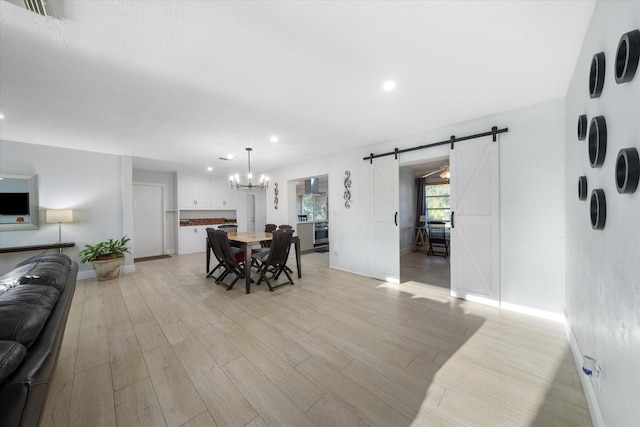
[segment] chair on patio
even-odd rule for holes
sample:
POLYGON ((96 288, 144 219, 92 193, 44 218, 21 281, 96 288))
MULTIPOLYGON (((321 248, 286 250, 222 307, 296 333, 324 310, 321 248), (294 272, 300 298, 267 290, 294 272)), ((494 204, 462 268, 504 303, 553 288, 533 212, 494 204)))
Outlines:
POLYGON ((288 284, 294 285, 293 280, 290 275, 286 265, 288 258, 292 240, 293 233, 289 230, 278 230, 273 232, 273 237, 271 246, 268 252, 257 253, 252 258, 258 262, 258 271, 260 274, 260 278, 257 283, 258 286, 263 280, 265 280, 271 292, 275 288, 288 284), (282 272, 284 272, 289 281, 273 286, 269 280, 277 280, 282 272))

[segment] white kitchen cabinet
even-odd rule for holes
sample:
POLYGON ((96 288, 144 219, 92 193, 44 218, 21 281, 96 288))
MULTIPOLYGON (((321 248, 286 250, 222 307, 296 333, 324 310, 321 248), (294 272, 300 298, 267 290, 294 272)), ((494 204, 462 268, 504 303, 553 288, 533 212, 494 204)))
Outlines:
POLYGON ((305 222, 303 223, 297 223, 296 230, 298 236, 300 241, 300 251, 309 251, 314 249, 314 241, 313 237, 314 229, 314 222, 305 222))
POLYGON ((178 185, 179 195, 178 197, 180 209, 211 209, 213 206, 213 185, 211 177, 201 176, 179 175, 178 180, 178 185))
POLYGON ((206 249, 206 228, 210 226, 180 226, 178 236, 178 254, 185 254, 199 252, 204 252, 206 249))
POLYGON ((228 179, 223 177, 214 177, 212 182, 213 188, 213 199, 212 203, 214 208, 219 209, 235 209, 237 206, 235 190, 231 189, 228 179))

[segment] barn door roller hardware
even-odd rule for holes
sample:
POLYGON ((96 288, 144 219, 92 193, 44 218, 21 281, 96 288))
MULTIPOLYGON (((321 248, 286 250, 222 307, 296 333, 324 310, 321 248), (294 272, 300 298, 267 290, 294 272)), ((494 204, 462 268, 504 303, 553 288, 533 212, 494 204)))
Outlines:
POLYGON ((494 143, 497 139, 497 134, 508 132, 508 128, 499 129, 494 125, 491 130, 492 131, 460 137, 451 136, 448 140, 433 143, 414 147, 405 149, 401 149, 395 148, 394 151, 378 154, 371 153, 369 156, 363 158, 364 161, 369 160, 372 165, 373 159, 393 155, 397 160, 399 154, 402 153, 424 149, 447 144, 451 144, 451 149, 454 149, 454 143, 488 136, 492 136, 494 143))

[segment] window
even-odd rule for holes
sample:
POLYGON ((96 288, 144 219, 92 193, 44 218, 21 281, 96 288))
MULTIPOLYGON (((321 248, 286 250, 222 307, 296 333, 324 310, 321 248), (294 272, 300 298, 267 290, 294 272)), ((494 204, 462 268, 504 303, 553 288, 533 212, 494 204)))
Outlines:
POLYGON ((439 221, 450 222, 450 191, 449 184, 438 184, 436 185, 425 185, 425 214, 428 221, 439 221))
POLYGON ((326 221, 328 212, 327 199, 326 195, 315 194, 313 195, 298 195, 300 206, 299 210, 302 215, 306 215, 308 221, 315 221, 319 220, 326 221))

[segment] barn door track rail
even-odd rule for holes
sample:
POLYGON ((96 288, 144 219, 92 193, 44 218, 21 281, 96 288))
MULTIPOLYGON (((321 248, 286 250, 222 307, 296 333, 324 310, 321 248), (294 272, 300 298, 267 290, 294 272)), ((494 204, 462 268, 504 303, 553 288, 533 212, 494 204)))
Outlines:
POLYGON ((495 126, 492 126, 491 131, 460 137, 456 137, 452 135, 449 140, 442 141, 400 150, 396 147, 393 151, 380 154, 375 154, 371 153, 370 155, 363 158, 364 161, 369 160, 372 165, 373 159, 393 155, 398 159, 398 155, 402 153, 448 144, 451 144, 451 149, 454 150, 454 143, 488 136, 492 136, 494 143, 497 139, 497 134, 508 132, 508 128, 499 129, 495 126))

